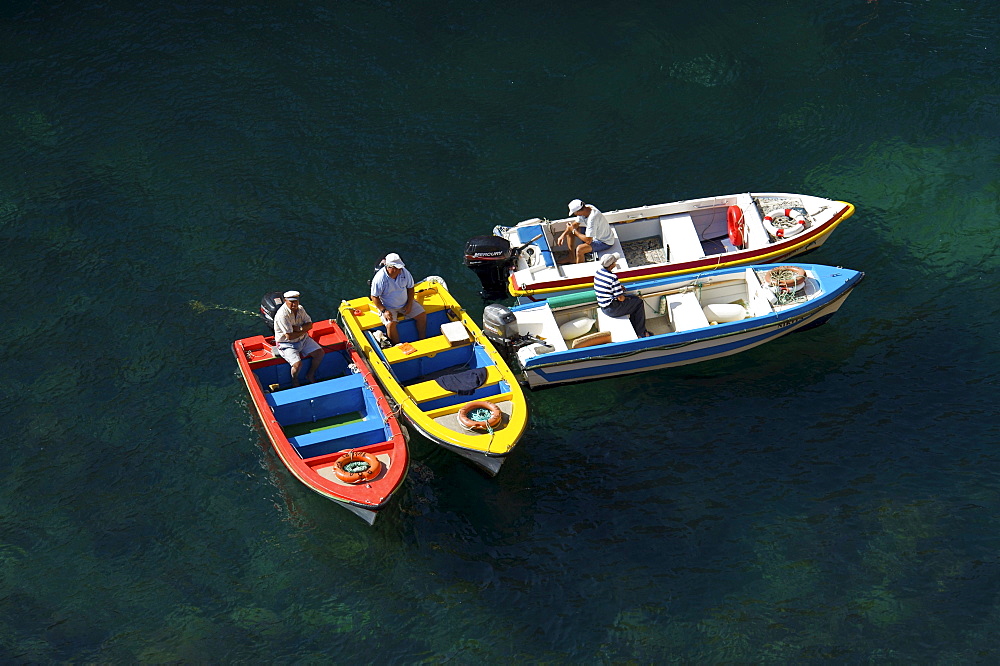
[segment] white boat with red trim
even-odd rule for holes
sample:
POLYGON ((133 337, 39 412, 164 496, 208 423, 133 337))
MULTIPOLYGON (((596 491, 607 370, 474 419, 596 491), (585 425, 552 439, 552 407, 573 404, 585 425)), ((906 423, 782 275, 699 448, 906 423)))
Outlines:
POLYGON ((582 263, 571 263, 574 259, 566 246, 556 241, 574 217, 553 220, 534 218, 511 227, 495 226, 492 236, 480 236, 469 240, 465 249, 465 264, 481 278, 485 298, 503 298, 508 292, 523 302, 590 288, 600 257, 616 251, 620 256, 615 273, 624 282, 695 273, 742 265, 781 262, 821 246, 839 224, 851 216, 855 209, 852 204, 811 195, 784 193, 741 193, 615 210, 604 213, 616 237, 613 246, 582 263))

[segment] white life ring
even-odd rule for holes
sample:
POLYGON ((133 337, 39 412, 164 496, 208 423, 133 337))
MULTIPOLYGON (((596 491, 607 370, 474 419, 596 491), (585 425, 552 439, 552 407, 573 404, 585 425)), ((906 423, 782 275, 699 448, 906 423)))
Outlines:
POLYGON ((763 221, 765 227, 771 235, 779 239, 788 238, 796 235, 800 233, 806 228, 807 222, 803 213, 795 209, 776 209, 769 212, 764 216, 763 221), (775 223, 775 218, 789 218, 790 222, 775 223))

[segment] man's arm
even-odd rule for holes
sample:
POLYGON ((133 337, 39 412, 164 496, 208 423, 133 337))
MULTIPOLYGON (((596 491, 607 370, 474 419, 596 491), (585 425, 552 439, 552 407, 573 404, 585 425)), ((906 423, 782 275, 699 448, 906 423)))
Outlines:
POLYGON ((415 291, 414 287, 408 287, 407 290, 407 300, 405 305, 403 309, 403 312, 409 313, 413 305, 414 301, 415 291))
POLYGON ((375 295, 371 295, 371 299, 379 313, 380 317, 387 322, 392 322, 392 313, 384 305, 379 297, 375 295))

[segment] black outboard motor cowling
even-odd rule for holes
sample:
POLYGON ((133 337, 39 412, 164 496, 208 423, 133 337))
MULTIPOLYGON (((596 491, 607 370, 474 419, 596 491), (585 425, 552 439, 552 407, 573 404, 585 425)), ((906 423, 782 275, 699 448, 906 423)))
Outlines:
POLYGON ((262 297, 258 314, 268 326, 272 334, 274 329, 274 316, 277 311, 284 303, 283 292, 269 292, 262 297))
POLYGON ((493 235, 472 237, 466 244, 464 261, 465 265, 475 272, 479 278, 483 288, 480 293, 485 300, 498 300, 507 297, 507 277, 516 257, 507 239, 493 235))

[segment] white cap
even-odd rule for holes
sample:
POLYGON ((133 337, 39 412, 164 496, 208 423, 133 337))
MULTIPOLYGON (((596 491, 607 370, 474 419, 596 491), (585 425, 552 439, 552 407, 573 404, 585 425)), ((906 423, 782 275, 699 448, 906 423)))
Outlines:
POLYGON ((399 254, 395 253, 390 253, 385 257, 384 262, 385 266, 389 266, 393 267, 402 268, 405 266, 399 254))
POLYGON ((300 291, 288 291, 283 294, 283 299, 287 301, 288 300, 293 300, 298 301, 300 296, 300 291))
POLYGON ((616 252, 610 254, 604 255, 600 260, 603 267, 609 269, 616 265, 619 259, 620 259, 620 255, 616 252))
POLYGON ((569 215, 573 215, 585 206, 581 199, 575 199, 568 203, 569 215))

